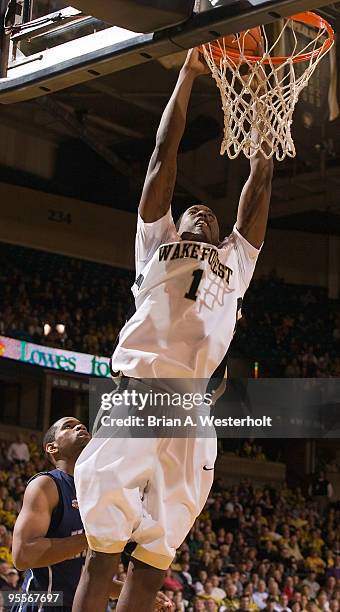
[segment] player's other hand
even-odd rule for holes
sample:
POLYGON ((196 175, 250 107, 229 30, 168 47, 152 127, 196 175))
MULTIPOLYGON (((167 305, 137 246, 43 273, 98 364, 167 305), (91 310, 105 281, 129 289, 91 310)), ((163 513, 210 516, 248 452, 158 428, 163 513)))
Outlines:
POLYGON ((202 53, 201 54, 197 47, 189 50, 184 64, 184 68, 188 68, 197 76, 207 74, 210 72, 207 63, 206 63, 202 53))
POLYGON ((156 599, 154 612, 164 612, 166 611, 171 612, 174 608, 173 603, 163 592, 159 591, 157 594, 156 599))

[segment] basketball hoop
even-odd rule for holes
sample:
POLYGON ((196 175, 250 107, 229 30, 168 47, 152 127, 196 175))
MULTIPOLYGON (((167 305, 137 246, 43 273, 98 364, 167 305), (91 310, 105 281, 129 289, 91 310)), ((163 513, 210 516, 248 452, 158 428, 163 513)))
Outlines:
POLYGON ((296 153, 291 131, 294 109, 302 89, 306 87, 319 62, 329 51, 334 43, 334 33, 331 24, 313 12, 304 12, 284 19, 284 24, 274 42, 269 44, 265 26, 261 26, 202 45, 200 49, 211 71, 221 95, 224 118, 224 135, 221 147, 221 154, 227 153, 228 158, 235 159, 241 151, 250 159, 260 151, 268 159, 275 155, 280 162, 287 156, 294 157, 296 153), (299 23, 307 26, 309 31, 313 28, 313 39, 301 45, 298 34, 299 23), (292 35, 292 51, 290 55, 283 55, 280 51, 288 30, 292 35), (252 129, 256 129, 256 137, 252 136, 252 129), (301 70, 301 63, 306 63, 306 67, 301 70))

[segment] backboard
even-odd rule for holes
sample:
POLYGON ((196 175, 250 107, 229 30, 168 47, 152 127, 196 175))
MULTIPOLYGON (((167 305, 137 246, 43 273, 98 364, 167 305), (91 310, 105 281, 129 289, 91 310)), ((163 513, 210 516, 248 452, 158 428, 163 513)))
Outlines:
POLYGON ((0 79, 0 103, 5 104, 32 99, 93 79, 190 48, 222 36, 272 21, 307 9, 312 10, 330 3, 324 0, 196 0, 191 15, 175 25, 158 31, 140 34, 102 21, 97 14, 95 0, 86 0, 87 12, 79 10, 82 0, 77 0, 77 8, 71 7, 60 9, 61 0, 24 0, 22 15, 27 18, 38 14, 40 18, 24 23, 18 23, 18 17, 14 26, 10 28, 11 40, 7 75, 0 79), (46 10, 57 9, 44 15, 44 5, 46 10), (92 3, 94 15, 88 15, 92 3))

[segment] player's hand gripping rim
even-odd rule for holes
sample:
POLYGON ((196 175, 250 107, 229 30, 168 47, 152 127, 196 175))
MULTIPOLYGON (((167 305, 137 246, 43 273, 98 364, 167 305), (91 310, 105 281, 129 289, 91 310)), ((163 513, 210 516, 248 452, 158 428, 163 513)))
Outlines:
POLYGON ((198 48, 193 48, 188 51, 186 59, 183 68, 186 69, 190 69, 196 76, 209 74, 210 70, 205 60, 203 55, 198 48))

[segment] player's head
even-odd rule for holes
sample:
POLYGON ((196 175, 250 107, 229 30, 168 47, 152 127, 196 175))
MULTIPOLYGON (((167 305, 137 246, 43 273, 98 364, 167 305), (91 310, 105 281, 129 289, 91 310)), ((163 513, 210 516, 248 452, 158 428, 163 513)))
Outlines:
POLYGON ((184 239, 194 240, 211 244, 216 245, 219 243, 219 225, 216 216, 210 208, 202 204, 197 204, 188 208, 180 217, 176 225, 179 235, 184 239))
POLYGON ((57 421, 49 428, 44 437, 43 442, 43 447, 46 454, 49 459, 54 465, 61 460, 73 460, 77 459, 83 449, 90 440, 90 435, 85 426, 77 419, 73 417, 63 417, 57 421))

